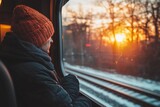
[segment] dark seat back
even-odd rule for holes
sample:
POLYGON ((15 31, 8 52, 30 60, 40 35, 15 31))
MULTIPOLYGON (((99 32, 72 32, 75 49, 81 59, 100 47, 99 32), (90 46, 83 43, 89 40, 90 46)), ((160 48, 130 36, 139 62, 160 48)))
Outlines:
POLYGON ((0 62, 0 107, 17 107, 16 103, 16 99, 15 94, 13 83, 10 75, 7 69, 1 61, 0 62))

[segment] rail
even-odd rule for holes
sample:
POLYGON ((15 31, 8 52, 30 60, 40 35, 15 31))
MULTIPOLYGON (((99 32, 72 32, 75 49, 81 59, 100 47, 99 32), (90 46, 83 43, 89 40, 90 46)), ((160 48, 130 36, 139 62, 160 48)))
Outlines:
MULTIPOLYGON (((133 86, 117 81, 113 80, 109 78, 105 78, 95 74, 89 73, 79 69, 78 70, 73 68, 67 67, 65 67, 65 71, 72 74, 76 75, 79 79, 82 84, 82 87, 86 87, 89 86, 88 88, 84 89, 83 88, 81 89, 83 94, 85 94, 88 96, 98 104, 101 106, 105 106, 110 107, 108 106, 112 107, 113 106, 112 102, 111 104, 107 103, 103 103, 108 98, 96 99, 96 95, 95 97, 90 97, 94 95, 93 94, 89 92, 89 91, 93 91, 95 91, 96 92, 93 93, 97 93, 96 91, 103 90, 103 91, 110 92, 113 94, 117 95, 119 98, 119 96, 123 98, 121 99, 127 99, 128 102, 133 102, 135 107, 135 105, 136 105, 140 107, 160 107, 160 95, 151 91, 143 89, 133 86), (91 86, 95 86, 95 88, 93 87, 91 86), (100 88, 98 89, 96 90, 96 88, 100 88), (88 91, 85 90, 87 90, 90 90, 88 91)), ((107 97, 107 95, 102 95, 105 96, 107 97)), ((127 107, 127 105, 123 104, 127 107)))

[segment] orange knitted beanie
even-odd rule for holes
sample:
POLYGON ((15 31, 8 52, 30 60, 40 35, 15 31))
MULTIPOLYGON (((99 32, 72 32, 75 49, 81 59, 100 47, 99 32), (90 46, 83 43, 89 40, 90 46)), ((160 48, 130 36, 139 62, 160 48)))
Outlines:
POLYGON ((13 18, 11 26, 11 30, 17 34, 17 38, 18 37, 22 40, 32 43, 38 47, 41 47, 52 35, 53 37, 54 32, 54 28, 52 23, 47 17, 40 13, 36 10, 24 5, 17 5, 14 9, 13 14, 13 18))

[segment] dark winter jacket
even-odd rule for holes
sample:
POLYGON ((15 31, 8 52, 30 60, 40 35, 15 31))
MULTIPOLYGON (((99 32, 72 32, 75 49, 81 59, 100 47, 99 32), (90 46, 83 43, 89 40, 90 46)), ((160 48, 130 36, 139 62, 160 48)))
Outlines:
POLYGON ((76 77, 72 75, 69 75, 63 78, 62 81, 58 81, 55 73, 53 64, 52 64, 50 56, 39 48, 38 48, 32 44, 21 40, 16 37, 12 32, 8 33, 7 33, 0 47, 0 59, 2 60, 9 70, 13 80, 15 88, 18 106, 19 107, 90 107, 90 104, 87 99, 81 97, 77 97, 78 95, 79 89, 79 85, 78 81, 76 77))

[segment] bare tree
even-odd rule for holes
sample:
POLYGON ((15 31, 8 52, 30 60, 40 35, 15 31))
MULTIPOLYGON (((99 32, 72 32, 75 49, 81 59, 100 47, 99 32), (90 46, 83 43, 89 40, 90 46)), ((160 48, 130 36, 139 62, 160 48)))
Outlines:
POLYGON ((142 22, 140 26, 138 26, 142 29, 143 29, 144 32, 146 37, 146 40, 151 39, 149 38, 150 34, 149 24, 151 20, 151 14, 149 6, 150 5, 149 1, 151 0, 146 0, 146 2, 145 0, 143 4, 144 10, 141 11, 143 12, 139 15, 142 15, 141 20, 144 20, 140 22, 142 22))
POLYGON ((154 37, 155 43, 157 43, 159 38, 159 34, 160 24, 159 25, 160 21, 160 14, 159 16, 160 12, 160 1, 156 0, 151 1, 149 0, 145 0, 144 2, 143 0, 143 4, 144 10, 142 11, 142 15, 145 17, 140 19, 142 19, 144 23, 143 22, 141 28, 143 29, 145 33, 147 38, 148 38, 152 35, 154 35, 155 39, 154 37), (154 29, 154 30, 151 29, 155 28, 154 29))
POLYGON ((128 26, 128 29, 131 29, 128 31, 132 32, 130 33, 131 37, 131 42, 135 41, 134 40, 134 35, 135 37, 139 33, 138 30, 139 32, 138 28, 139 24, 138 24, 140 20, 139 15, 139 14, 141 10, 141 4, 140 0, 126 0, 127 5, 126 6, 127 10, 125 19, 126 18, 128 22, 129 24, 130 22, 130 26, 128 26))
POLYGON ((153 22, 155 33, 155 41, 157 44, 159 37, 159 29, 158 31, 159 27, 158 24, 159 26, 158 22, 160 19, 160 14, 159 16, 160 12, 160 1, 158 0, 159 1, 155 0, 155 2, 153 3, 151 3, 152 11, 153 22))

